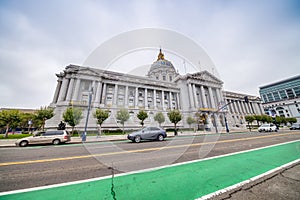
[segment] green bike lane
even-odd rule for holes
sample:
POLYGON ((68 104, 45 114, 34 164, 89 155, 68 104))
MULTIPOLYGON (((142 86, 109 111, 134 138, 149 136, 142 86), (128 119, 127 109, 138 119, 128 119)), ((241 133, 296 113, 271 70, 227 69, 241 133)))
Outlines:
POLYGON ((53 187, 35 189, 31 191, 23 191, 9 194, 5 193, 0 194, 0 199, 12 199, 16 200, 21 199, 37 199, 41 200, 54 199, 79 199, 77 200, 85 199, 89 200, 98 199, 117 199, 121 200, 126 199, 187 199, 196 199, 247 180, 260 175, 281 166, 294 161, 300 159, 300 140, 273 146, 222 156, 179 164, 132 173, 116 175, 114 178, 108 177, 101 178, 79 183, 78 182, 64 185, 57 185, 53 187))

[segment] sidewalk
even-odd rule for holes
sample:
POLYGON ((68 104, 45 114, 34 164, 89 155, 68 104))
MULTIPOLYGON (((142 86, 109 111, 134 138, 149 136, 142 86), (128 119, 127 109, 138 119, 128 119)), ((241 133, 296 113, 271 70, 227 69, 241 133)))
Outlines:
MULTIPOLYGON (((102 135, 98 137, 96 136, 88 136, 87 134, 86 141, 84 141, 88 143, 93 142, 103 142, 112 141, 127 140, 127 133, 123 134, 125 135, 102 135)), ((195 132, 191 131, 180 132, 179 130, 178 135, 179 136, 193 136, 211 134, 215 134, 215 131, 199 131, 195 132)), ((16 146, 15 143, 17 139, 1 139, 0 142, 0 148, 3 147, 14 147, 16 146)), ((82 138, 80 137, 72 137, 70 142, 67 143, 71 144, 75 144, 82 143, 82 138)), ((248 132, 248 130, 243 129, 239 129, 237 130, 231 130, 230 133, 244 132, 248 132)), ((167 136, 170 137, 174 137, 174 132, 167 132, 167 136)), ((226 133, 223 129, 220 133, 222 134, 226 133)))

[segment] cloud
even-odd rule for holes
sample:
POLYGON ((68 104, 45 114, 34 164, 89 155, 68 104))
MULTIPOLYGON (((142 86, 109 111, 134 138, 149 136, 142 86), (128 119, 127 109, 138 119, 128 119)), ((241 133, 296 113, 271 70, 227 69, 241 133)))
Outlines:
POLYGON ((65 66, 72 63, 80 65, 98 45, 116 35, 133 29, 150 27, 168 29, 181 33, 191 38, 204 48, 215 64, 216 68, 225 84, 225 89, 245 93, 257 95, 259 86, 299 74, 300 33, 299 2, 290 0, 264 1, 238 1, 234 0, 224 1, 135 1, 55 1, 48 2, 32 1, 21 2, 17 1, 2 1, 0 9, 0 59, 1 89, 0 102, 1 107, 22 107, 33 108, 47 105, 51 102, 56 85, 55 73, 61 72, 65 66))

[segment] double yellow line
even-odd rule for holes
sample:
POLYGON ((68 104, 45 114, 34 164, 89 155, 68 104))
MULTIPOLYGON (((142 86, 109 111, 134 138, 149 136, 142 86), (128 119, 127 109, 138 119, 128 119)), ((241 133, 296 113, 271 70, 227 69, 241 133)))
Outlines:
POLYGON ((169 149, 187 147, 192 147, 211 144, 229 143, 232 142, 243 141, 259 139, 266 138, 277 137, 285 135, 296 134, 300 134, 300 132, 291 132, 293 133, 289 133, 275 134, 262 136, 243 138, 227 140, 220 141, 206 142, 191 144, 186 144, 173 146, 169 146, 152 148, 140 149, 134 150, 130 150, 117 152, 113 152, 97 154, 86 155, 56 158, 47 159, 35 160, 21 161, 0 163, 0 166, 21 165, 24 164, 29 164, 40 163, 49 162, 62 161, 78 159, 82 159, 95 157, 112 155, 123 154, 134 153, 152 151, 160 150, 165 149, 169 149))

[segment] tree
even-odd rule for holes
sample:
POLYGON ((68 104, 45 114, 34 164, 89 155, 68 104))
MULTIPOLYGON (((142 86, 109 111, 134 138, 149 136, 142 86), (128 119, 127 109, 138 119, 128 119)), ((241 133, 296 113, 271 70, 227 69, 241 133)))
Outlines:
POLYGON ((117 113, 117 120, 119 120, 123 127, 123 134, 124 132, 124 125, 125 123, 130 117, 128 110, 124 108, 121 108, 117 113))
POLYGON ((271 116, 266 115, 262 115, 261 117, 261 121, 264 123, 266 122, 269 123, 273 121, 271 120, 273 120, 271 116))
POLYGON ((169 119, 173 124, 174 122, 174 132, 176 136, 177 134, 177 128, 176 126, 179 121, 181 121, 182 116, 181 115, 180 111, 176 110, 171 110, 171 111, 167 113, 169 119))
POLYGON ((47 120, 53 117, 54 115, 54 109, 52 108, 48 108, 45 106, 46 107, 41 107, 40 110, 36 111, 36 119, 40 121, 41 122, 42 130, 44 130, 45 122, 47 120))
POLYGON ((289 118, 286 118, 286 122, 289 122, 292 126, 292 124, 297 122, 297 119, 293 117, 289 118))
POLYGON ((99 124, 100 128, 100 136, 101 134, 101 130, 102 132, 101 128, 102 124, 109 116, 109 111, 107 110, 103 110, 98 108, 98 110, 97 108, 94 114, 94 117, 97 118, 97 123, 99 124))
POLYGON ((191 124, 197 123, 196 122, 196 121, 193 117, 189 116, 188 117, 186 120, 186 121, 189 125, 189 128, 191 128, 191 124))
POLYGON ((162 112, 159 112, 155 114, 154 119, 154 120, 158 122, 160 127, 161 127, 161 123, 165 122, 165 118, 162 112))
POLYGON ((28 132, 31 132, 30 129, 31 128, 35 126, 35 123, 36 119, 35 121, 36 116, 34 114, 30 113, 20 113, 20 116, 21 120, 19 125, 21 126, 19 127, 23 129, 21 130, 28 129, 28 132), (31 124, 27 124, 29 123, 30 120, 31 122, 31 124))
POLYGON ((249 116, 245 116, 245 119, 248 123, 249 130, 251 133, 251 129, 252 123, 255 119, 254 116, 248 115, 249 116), (251 127, 250 125, 251 123, 251 127))
POLYGON ((7 138, 8 136, 8 132, 10 127, 16 127, 19 123, 21 120, 20 114, 18 110, 2 110, 0 113, 0 118, 1 124, 5 125, 6 129, 4 137, 7 138))
POLYGON ((144 121, 148 116, 147 112, 143 111, 145 110, 140 110, 138 114, 137 113, 137 118, 142 121, 140 122, 143 128, 144 122, 144 121))
POLYGON ((260 126, 260 124, 259 124, 262 119, 262 116, 260 115, 254 115, 254 120, 258 121, 257 122, 257 125, 260 126))
POLYGON ((82 110, 77 108, 70 107, 69 106, 63 114, 63 120, 67 123, 72 127, 72 135, 75 127, 75 126, 79 124, 81 119, 83 118, 82 115, 82 110))

